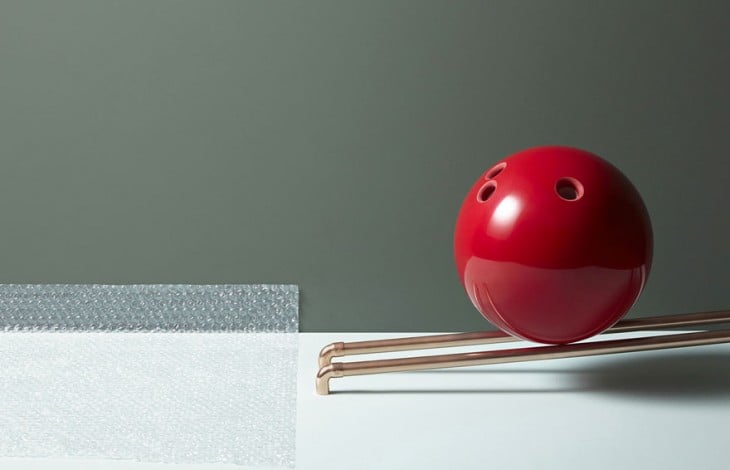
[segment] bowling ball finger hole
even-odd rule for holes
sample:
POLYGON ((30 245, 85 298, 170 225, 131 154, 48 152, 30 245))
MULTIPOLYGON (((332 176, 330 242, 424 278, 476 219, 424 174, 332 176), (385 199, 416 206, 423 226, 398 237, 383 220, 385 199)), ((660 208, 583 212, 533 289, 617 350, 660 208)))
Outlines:
POLYGON ((478 202, 484 202, 488 200, 493 194, 496 189, 496 184, 494 181, 490 181, 481 187, 478 193, 477 198, 478 202))
POLYGON ((487 179, 491 179, 495 177, 501 173, 505 168, 507 164, 503 162, 498 164, 493 167, 485 174, 485 178, 487 179))
POLYGON ((564 200, 573 201, 580 199, 584 193, 584 189, 582 184, 577 179, 569 177, 558 179, 555 189, 558 196, 564 200))

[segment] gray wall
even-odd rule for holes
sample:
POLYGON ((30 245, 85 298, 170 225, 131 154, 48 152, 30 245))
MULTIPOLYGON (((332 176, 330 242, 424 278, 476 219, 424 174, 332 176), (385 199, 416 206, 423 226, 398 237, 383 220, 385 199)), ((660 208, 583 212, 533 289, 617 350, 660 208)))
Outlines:
POLYGON ((496 160, 524 147, 550 143, 572 144, 599 153, 622 169, 641 190, 653 218, 656 237, 655 266, 649 285, 632 316, 730 307, 730 209, 730 27, 730 2, 611 1, 358 2, 128 1, 16 1, 0 2, 0 282, 207 283, 292 282, 302 286, 302 330, 456 330, 488 327, 462 293, 451 259, 452 225, 463 196, 478 174, 496 160))

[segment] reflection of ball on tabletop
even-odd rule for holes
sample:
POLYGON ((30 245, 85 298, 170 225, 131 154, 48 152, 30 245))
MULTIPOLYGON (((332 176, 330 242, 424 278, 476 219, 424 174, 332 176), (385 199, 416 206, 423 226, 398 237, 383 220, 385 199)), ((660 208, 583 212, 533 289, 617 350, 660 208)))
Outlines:
POLYGON ((465 198, 456 223, 454 246, 457 269, 468 295, 478 310, 491 322, 506 332, 522 338, 544 343, 556 344, 577 341, 602 332, 624 316, 640 295, 650 269, 652 256, 652 231, 648 214, 639 194, 630 181, 614 166, 587 151, 566 147, 550 146, 527 149, 502 160, 480 176, 465 198))

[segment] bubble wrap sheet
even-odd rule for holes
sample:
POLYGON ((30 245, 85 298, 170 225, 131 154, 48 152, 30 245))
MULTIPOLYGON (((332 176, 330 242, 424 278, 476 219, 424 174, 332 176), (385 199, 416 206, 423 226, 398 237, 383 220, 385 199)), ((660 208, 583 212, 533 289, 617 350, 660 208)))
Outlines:
POLYGON ((295 454, 298 288, 290 285, 236 285, 214 286, 155 285, 135 286, 61 285, 0 285, 0 323, 5 329, 0 338, 0 457, 53 457, 130 459, 149 462, 194 463, 232 463, 249 467, 292 468, 295 454))
POLYGON ((0 326, 6 329, 57 330, 231 331, 296 333, 298 329, 298 287, 291 285, 62 285, 0 284, 0 326))

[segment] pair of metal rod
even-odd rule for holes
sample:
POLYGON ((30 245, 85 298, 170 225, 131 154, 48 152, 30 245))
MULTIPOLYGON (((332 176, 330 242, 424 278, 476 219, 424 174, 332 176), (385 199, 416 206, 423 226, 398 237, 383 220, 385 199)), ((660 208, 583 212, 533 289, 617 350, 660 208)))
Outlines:
MULTIPOLYGON (((459 367, 587 356, 716 344, 730 342, 730 330, 718 330, 624 339, 586 342, 552 346, 542 346, 464 353, 350 362, 332 362, 333 358, 353 355, 501 343, 519 340, 503 332, 483 332, 446 334, 368 341, 331 343, 322 349, 319 356, 319 370, 316 377, 316 392, 322 396, 330 393, 329 383, 331 378, 359 375, 459 367)), ((613 333, 708 325, 730 322, 730 310, 623 320, 605 332, 613 333)))

